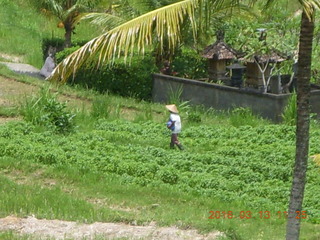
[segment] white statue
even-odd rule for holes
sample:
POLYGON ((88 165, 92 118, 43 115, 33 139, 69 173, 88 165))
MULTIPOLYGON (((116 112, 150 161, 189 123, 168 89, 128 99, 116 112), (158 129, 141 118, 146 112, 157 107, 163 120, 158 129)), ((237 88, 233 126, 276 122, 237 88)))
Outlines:
POLYGON ((50 75, 56 66, 54 59, 52 56, 52 54, 49 54, 49 55, 46 59, 44 64, 40 71, 40 75, 45 77, 46 78, 50 75))

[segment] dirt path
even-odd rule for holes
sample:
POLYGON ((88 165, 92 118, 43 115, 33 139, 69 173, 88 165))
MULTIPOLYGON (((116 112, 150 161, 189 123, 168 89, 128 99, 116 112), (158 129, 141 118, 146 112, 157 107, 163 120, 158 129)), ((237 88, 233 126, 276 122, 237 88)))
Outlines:
MULTIPOLYGON (((0 76, 0 108, 12 108, 20 105, 23 100, 33 95, 37 95, 39 91, 39 86, 34 85, 17 81, 17 80, 0 76)), ((62 102, 66 102, 68 106, 75 108, 81 108, 84 106, 90 106, 91 102, 85 99, 80 99, 79 97, 68 95, 60 95, 59 98, 62 102)), ((16 117, 6 117, 0 115, 0 124, 10 121, 20 119, 16 117)), ((41 81, 43 80, 38 80, 41 81)))
POLYGON ((8 217, 0 219, 0 231, 14 231, 20 234, 25 234, 32 235, 36 237, 60 239, 93 239, 97 237, 105 239, 115 239, 124 238, 128 239, 163 240, 161 239, 170 240, 213 240, 223 235, 219 232, 211 233, 207 235, 202 235, 197 233, 196 230, 183 230, 173 227, 156 227, 155 225, 143 226, 135 226, 119 223, 104 223, 98 222, 91 224, 79 224, 75 222, 55 220, 36 219, 35 217, 19 218, 12 216, 8 216, 8 217))
MULTIPOLYGON (((10 79, 0 76, 0 107, 3 108, 12 108, 19 105, 19 101, 25 97, 29 96, 38 91, 36 87, 31 85, 18 82, 12 79, 10 79)), ((0 124, 6 123, 6 122, 18 119, 20 118, 15 117, 9 117, 1 116, 0 114, 0 124)))

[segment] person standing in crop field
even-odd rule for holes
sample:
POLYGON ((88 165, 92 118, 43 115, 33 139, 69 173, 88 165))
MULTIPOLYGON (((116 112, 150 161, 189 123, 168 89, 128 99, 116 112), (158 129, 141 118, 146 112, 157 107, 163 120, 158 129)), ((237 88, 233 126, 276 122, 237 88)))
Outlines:
POLYGON ((180 142, 179 143, 178 136, 181 131, 182 126, 181 121, 181 119, 178 113, 179 113, 177 108, 175 104, 170 104, 172 105, 166 105, 166 107, 169 111, 170 113, 169 120, 167 123, 167 128, 171 130, 171 137, 170 148, 172 148, 172 149, 177 145, 180 150, 185 150, 180 142))

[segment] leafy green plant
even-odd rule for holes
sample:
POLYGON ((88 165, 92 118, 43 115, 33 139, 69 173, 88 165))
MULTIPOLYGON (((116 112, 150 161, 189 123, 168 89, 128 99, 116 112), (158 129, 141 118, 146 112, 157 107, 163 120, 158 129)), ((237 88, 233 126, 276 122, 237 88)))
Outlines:
POLYGON ((296 124, 297 108, 297 96, 295 92, 293 92, 289 98, 288 101, 287 105, 284 110, 282 116, 282 118, 284 123, 290 125, 294 125, 296 124))
POLYGON ((172 65, 172 71, 175 72, 175 76, 193 79, 197 79, 207 77, 207 59, 203 58, 200 54, 193 49, 183 47, 179 52, 174 58, 171 65, 172 65))
POLYGON ((165 167, 162 169, 157 173, 160 179, 161 180, 165 183, 174 184, 176 184, 179 178, 177 172, 174 168, 170 167, 165 167))
POLYGON ((92 108, 91 115, 95 118, 108 118, 110 115, 111 109, 112 111, 110 100, 108 97, 108 95, 101 95, 103 96, 99 96, 95 97, 92 103, 92 108))
POLYGON ((195 111, 191 111, 193 110, 187 112, 187 120, 194 123, 200 123, 201 121, 201 114, 199 112, 195 111))
POLYGON ((34 96, 28 99, 22 104, 21 109, 21 113, 26 121, 28 121, 36 125, 43 126, 49 128, 51 128, 57 132, 62 133, 66 133, 71 132, 75 127, 74 120, 75 115, 66 110, 66 104, 58 101, 55 95, 51 93, 49 88, 42 88, 38 96, 34 96))
POLYGON ((66 57, 71 54, 75 51, 79 49, 81 47, 79 46, 73 46, 75 47, 66 48, 63 50, 58 52, 55 57, 56 57, 57 64, 58 63, 59 63, 63 61, 65 57, 66 57))
POLYGON ((144 100, 150 100, 152 91, 152 73, 157 72, 156 66, 154 62, 154 57, 147 54, 144 56, 133 56, 129 63, 124 63, 122 59, 118 59, 111 65, 104 65, 97 69, 96 65, 88 63, 84 66, 81 69, 77 75, 70 77, 67 83, 74 85, 78 85, 98 91, 100 93, 106 93, 115 94, 126 97, 131 97, 144 100))
POLYGON ((239 107, 232 110, 230 116, 230 122, 232 126, 238 127, 246 125, 253 126, 257 126, 259 119, 258 117, 254 115, 251 109, 239 107))
MULTIPOLYGON (((265 209, 278 211, 285 208, 287 204, 292 173, 292 166, 293 162, 289 160, 294 158, 295 127, 282 124, 278 125, 266 124, 255 127, 245 125, 234 127, 227 125, 216 124, 212 125, 199 124, 191 125, 184 129, 181 137, 190 150, 183 152, 169 151, 168 146, 168 135, 163 130, 163 123, 157 123, 150 121, 137 123, 123 120, 113 120, 109 119, 98 119, 90 131, 78 131, 74 134, 63 135, 58 138, 49 132, 38 132, 27 123, 11 124, 0 126, 0 157, 23 159, 40 164, 64 168, 68 165, 82 173, 114 174, 122 177, 126 183, 148 186, 157 186, 170 185, 175 186, 184 192, 197 194, 202 196, 215 197, 228 202, 236 201, 245 202, 248 208, 261 209, 262 205, 265 209)), ((311 189, 319 187, 319 179, 318 168, 310 167, 306 198, 305 208, 307 208, 310 221, 318 222, 316 211, 319 207, 318 200, 320 196, 318 192, 311 189)), ((319 153, 318 141, 320 130, 312 130, 310 142, 310 152, 319 153)), ((242 109, 235 111, 237 115, 248 115, 247 110, 242 109)))
POLYGON ((168 94, 167 96, 168 100, 168 104, 175 104, 178 108, 179 111, 183 112, 187 112, 190 108, 189 101, 183 101, 181 98, 183 91, 183 85, 179 85, 176 88, 171 85, 169 85, 168 94))

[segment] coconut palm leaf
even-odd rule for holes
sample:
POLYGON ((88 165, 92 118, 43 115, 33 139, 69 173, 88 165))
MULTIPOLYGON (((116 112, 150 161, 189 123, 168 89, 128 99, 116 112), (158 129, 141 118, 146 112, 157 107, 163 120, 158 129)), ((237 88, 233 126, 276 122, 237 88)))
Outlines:
POLYGON ((135 47, 137 48, 138 52, 144 52, 146 46, 151 45, 155 40, 152 34, 155 34, 156 39, 162 47, 165 38, 168 42, 170 48, 174 48, 180 39, 180 24, 185 20, 185 16, 188 16, 192 25, 194 30, 196 29, 194 17, 194 12, 197 5, 197 0, 185 0, 180 2, 172 4, 150 12, 127 22, 90 41, 68 57, 57 66, 48 80, 59 82, 64 82, 82 66, 86 60, 91 58, 94 56, 98 56, 98 66, 107 62, 113 61, 115 57, 119 57, 123 54, 126 59, 130 52, 131 56, 135 47))
POLYGON ((45 0, 45 3, 50 10, 51 11, 61 20, 63 20, 64 13, 63 6, 56 1, 54 0, 45 0))
POLYGON ((102 31, 105 32, 118 26, 121 24, 122 24, 127 21, 119 17, 106 13, 84 13, 79 16, 79 19, 82 21, 88 21, 92 24, 96 25, 102 28, 102 31))
MULTIPOLYGON (((307 14, 307 15, 310 20, 313 14, 314 14, 314 10, 320 8, 320 1, 318 0, 298 0, 294 2, 299 2, 301 6, 303 11, 307 14)), ((274 0, 266 0, 266 6, 267 8, 276 1, 274 0)), ((290 4, 292 1, 293 0, 290 0, 290 4)))

